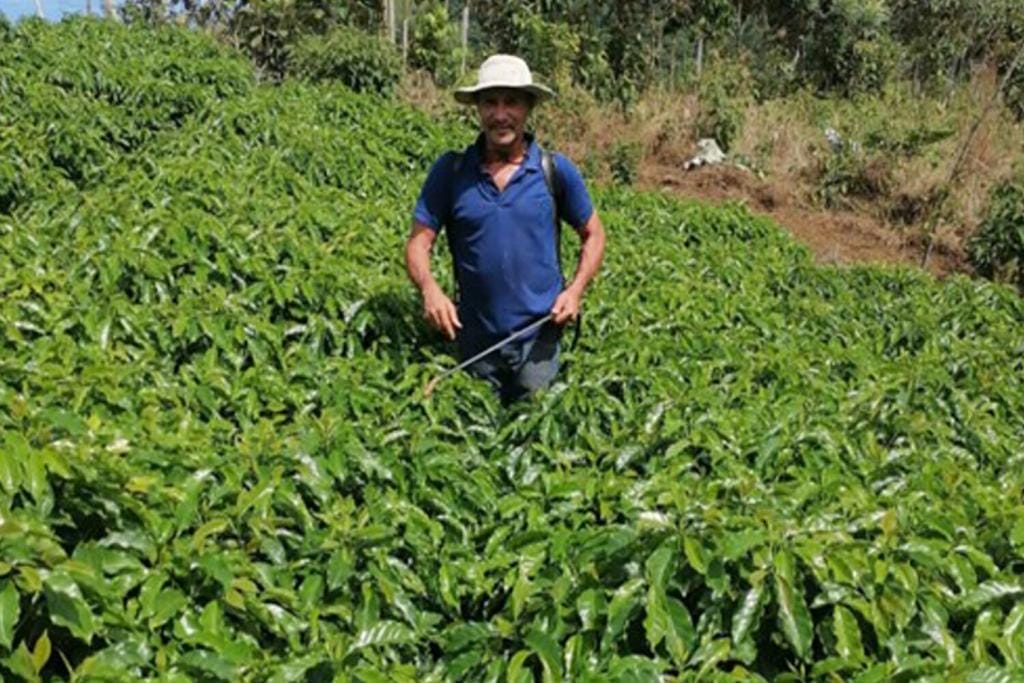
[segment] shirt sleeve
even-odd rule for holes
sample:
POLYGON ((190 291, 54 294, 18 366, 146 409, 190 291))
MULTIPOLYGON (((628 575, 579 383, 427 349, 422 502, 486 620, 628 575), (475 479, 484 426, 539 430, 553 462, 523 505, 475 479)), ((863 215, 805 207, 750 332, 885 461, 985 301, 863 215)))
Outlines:
POLYGON ((413 214, 413 219, 438 233, 448 221, 450 212, 451 186, 455 153, 449 152, 440 157, 432 166, 422 187, 413 214))
POLYGON ((559 218, 578 230, 582 228, 590 218, 594 211, 593 203, 581 174, 575 165, 568 158, 558 153, 554 153, 555 167, 561 187, 562 196, 559 206, 559 218))

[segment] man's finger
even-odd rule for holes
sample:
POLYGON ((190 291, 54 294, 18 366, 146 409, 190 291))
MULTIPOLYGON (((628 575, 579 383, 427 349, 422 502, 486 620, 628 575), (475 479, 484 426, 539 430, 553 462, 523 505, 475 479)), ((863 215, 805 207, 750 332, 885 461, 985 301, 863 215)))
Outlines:
POLYGON ((454 331, 450 323, 447 318, 442 318, 439 328, 443 333, 448 340, 454 339, 454 331))
POLYGON ((445 333, 450 340, 454 340, 456 337, 456 327, 462 327, 458 323, 456 314, 453 306, 449 304, 449 306, 445 307, 442 312, 445 333))
POLYGON ((453 324, 455 328, 459 329, 463 328, 458 316, 457 309, 453 303, 449 302, 449 307, 450 317, 453 324))

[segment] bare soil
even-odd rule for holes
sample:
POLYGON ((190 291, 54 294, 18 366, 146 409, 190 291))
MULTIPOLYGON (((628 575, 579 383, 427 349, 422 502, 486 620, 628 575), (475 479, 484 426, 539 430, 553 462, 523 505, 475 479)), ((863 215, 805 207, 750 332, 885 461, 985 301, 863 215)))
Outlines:
MULTIPOLYGON (((821 209, 813 206, 794 189, 778 181, 762 180, 751 171, 731 165, 708 166, 688 171, 676 166, 654 163, 642 164, 639 173, 639 184, 641 188, 666 190, 683 197, 713 203, 732 201, 744 203, 752 212, 771 218, 809 248, 818 262, 829 264, 855 264, 859 263, 898 264, 920 267, 925 246, 919 232, 895 228, 874 217, 858 212, 821 209)), ((926 267, 928 271, 940 277, 954 273, 970 271, 962 254, 944 243, 936 245, 926 267)))

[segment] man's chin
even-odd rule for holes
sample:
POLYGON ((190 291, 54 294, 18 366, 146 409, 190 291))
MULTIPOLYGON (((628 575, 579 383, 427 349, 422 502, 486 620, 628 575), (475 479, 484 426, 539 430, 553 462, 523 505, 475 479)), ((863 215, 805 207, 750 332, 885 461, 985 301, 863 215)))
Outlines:
POLYGON ((492 146, 499 148, 509 148, 514 145, 517 140, 515 133, 495 133, 487 135, 492 146))

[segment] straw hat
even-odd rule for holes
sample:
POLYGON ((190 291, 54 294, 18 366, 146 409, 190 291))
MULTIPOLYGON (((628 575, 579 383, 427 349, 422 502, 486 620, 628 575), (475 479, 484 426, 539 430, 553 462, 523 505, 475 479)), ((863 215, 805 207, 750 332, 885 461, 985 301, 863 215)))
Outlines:
POLYGON ((533 82, 532 75, 528 66, 524 60, 515 56, 498 54, 490 57, 481 64, 478 74, 478 82, 474 85, 456 89, 454 96, 457 102, 464 104, 475 104, 476 93, 493 88, 509 88, 521 90, 531 93, 537 102, 556 96, 554 92, 545 86, 533 82))

